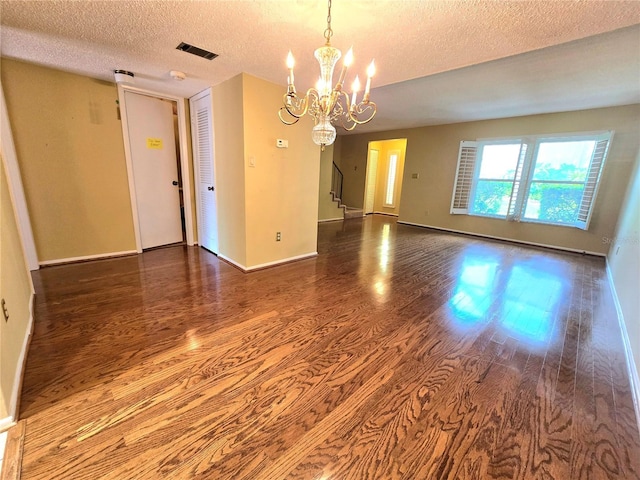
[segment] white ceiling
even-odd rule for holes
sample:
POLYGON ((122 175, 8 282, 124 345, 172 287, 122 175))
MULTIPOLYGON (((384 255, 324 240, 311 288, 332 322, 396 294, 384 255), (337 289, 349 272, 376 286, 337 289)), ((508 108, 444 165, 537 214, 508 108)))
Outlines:
MULTIPOLYGON (((353 46, 355 57, 346 85, 357 72, 362 79, 369 60, 375 57, 378 72, 373 81, 372 99, 379 105, 376 118, 353 133, 636 103, 640 103, 640 1, 582 0, 497 1, 477 0, 334 0, 332 9, 333 45, 344 51, 353 46)), ((302 91, 314 83, 319 71, 312 51, 323 44, 326 25, 326 0, 216 0, 202 1, 126 0, 30 1, 0 0, 1 56, 12 58, 112 81, 114 68, 135 71, 136 86, 187 97, 243 71, 282 85, 284 94, 287 73, 284 61, 289 48, 296 58, 296 86, 302 91), (181 41, 215 52, 221 56, 211 62, 175 49, 181 41), (169 70, 185 71, 187 79, 181 82, 170 79, 169 70)))

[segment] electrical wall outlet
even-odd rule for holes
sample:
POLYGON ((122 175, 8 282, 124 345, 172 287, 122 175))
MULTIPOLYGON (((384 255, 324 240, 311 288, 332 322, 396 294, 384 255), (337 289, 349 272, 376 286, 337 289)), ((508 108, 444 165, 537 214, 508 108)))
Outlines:
POLYGON ((281 232, 276 232, 276 241, 279 241, 277 242, 281 241, 281 232))

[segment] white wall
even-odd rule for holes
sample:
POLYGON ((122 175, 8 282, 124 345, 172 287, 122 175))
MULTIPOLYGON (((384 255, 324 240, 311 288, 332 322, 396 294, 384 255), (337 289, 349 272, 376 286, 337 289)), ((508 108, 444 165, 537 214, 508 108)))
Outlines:
POLYGON ((640 399, 640 384, 638 384, 638 371, 640 371, 640 152, 639 152, 624 202, 621 209, 615 234, 612 238, 605 239, 611 246, 607 258, 608 265, 613 285, 617 298, 628 336, 630 350, 634 361, 631 366, 632 378, 635 384, 636 414, 640 414, 638 410, 638 403, 640 399))

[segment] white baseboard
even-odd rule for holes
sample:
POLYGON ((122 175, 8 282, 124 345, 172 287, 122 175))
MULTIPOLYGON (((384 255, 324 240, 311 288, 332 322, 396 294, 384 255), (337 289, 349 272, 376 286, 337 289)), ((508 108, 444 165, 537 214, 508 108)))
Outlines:
POLYGON ((0 419, 0 432, 4 432, 12 427, 17 424, 16 423, 13 416, 7 416, 7 417, 0 419))
POLYGON ((219 258, 241 270, 246 272, 246 267, 243 265, 220 253, 217 254, 218 258, 219 258))
POLYGON ((344 217, 335 217, 337 218, 325 219, 318 220, 318 223, 330 222, 344 220, 344 217))
POLYGON ((218 254, 218 257, 242 270, 245 273, 270 267, 282 264, 317 256, 317 252, 310 253, 287 258, 285 259, 265 263, 249 267, 243 265, 221 254, 218 254))
POLYGON ((628 373, 629 377, 638 428, 640 431, 640 379, 634 359, 626 324, 613 279, 608 260, 607 258, 606 265, 606 269, 608 281, 611 289, 622 336, 628 373))
MULTIPOLYGON (((399 217, 399 215, 397 214, 385 212, 378 211, 374 211, 373 214, 390 216, 397 217, 399 217)), ((363 213, 363 217, 367 215, 363 213)), ((401 223, 405 223, 403 222, 398 222, 401 223)))
POLYGON ((415 223, 403 221, 398 221, 397 223, 413 226, 428 228, 445 232, 469 235, 472 236, 486 238, 496 240, 506 241, 514 243, 534 246, 577 253, 603 257, 606 257, 606 254, 597 252, 588 251, 553 245, 527 241, 503 237, 488 235, 484 234, 453 229, 450 229, 424 224, 415 223))
POLYGON ((20 396, 20 391, 22 384, 22 380, 26 363, 26 358, 31 336, 33 331, 34 321, 34 313, 33 315, 35 295, 32 291, 30 298, 28 322, 19 357, 17 362, 17 366, 12 387, 11 397, 9 401, 8 412, 8 416, 0 420, 0 432, 8 429, 16 423, 18 415, 18 400, 20 396))
POLYGON ((110 258, 137 254, 138 252, 135 250, 129 250, 127 251, 115 252, 100 254, 59 259, 43 261, 39 262, 39 266, 48 266, 60 264, 80 262, 83 261, 93 260, 110 258))

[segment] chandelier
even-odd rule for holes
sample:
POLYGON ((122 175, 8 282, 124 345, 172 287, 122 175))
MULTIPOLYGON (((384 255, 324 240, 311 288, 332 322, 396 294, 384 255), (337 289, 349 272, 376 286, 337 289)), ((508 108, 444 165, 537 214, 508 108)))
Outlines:
POLYGON ((375 66, 373 60, 367 69, 367 79, 364 94, 361 101, 357 103, 357 95, 361 87, 357 74, 352 85, 352 94, 351 99, 343 90, 343 83, 345 79, 347 69, 353 61, 353 53, 351 47, 344 58, 342 69, 337 83, 332 88, 334 67, 341 56, 341 51, 331 46, 330 41, 333 32, 331 28, 331 0, 328 0, 328 7, 327 26, 324 35, 326 41, 325 45, 315 50, 314 55, 320 65, 320 76, 315 86, 308 89, 304 96, 299 96, 294 85, 294 76, 293 71, 294 59, 290 50, 286 62, 289 71, 287 92, 283 98, 283 104, 278 113, 280 120, 287 125, 292 125, 298 122, 300 118, 307 114, 313 117, 315 125, 312 130, 312 140, 324 150, 325 145, 331 145, 336 139, 336 130, 333 124, 338 124, 346 130, 351 132, 356 126, 369 122, 375 115, 377 108, 375 103, 370 100, 371 79, 375 73, 375 66))

